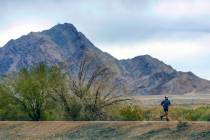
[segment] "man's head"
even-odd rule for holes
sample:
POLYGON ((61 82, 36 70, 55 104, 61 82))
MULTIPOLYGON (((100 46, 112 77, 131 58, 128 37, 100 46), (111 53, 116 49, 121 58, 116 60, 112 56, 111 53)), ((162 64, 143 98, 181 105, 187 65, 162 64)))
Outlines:
POLYGON ((165 96, 166 101, 168 98, 168 96, 165 96))

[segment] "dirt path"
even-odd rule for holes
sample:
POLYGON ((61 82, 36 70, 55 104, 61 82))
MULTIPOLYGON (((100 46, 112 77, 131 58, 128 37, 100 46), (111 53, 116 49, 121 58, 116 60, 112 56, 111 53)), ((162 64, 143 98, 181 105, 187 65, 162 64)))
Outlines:
POLYGON ((2 140, 6 139, 7 140, 46 140, 50 139, 57 140, 174 140, 179 140, 177 139, 186 140, 198 140, 196 139, 203 140, 210 140, 210 123, 204 122, 189 122, 185 123, 171 122, 79 122, 57 121, 53 122, 0 122, 0 139, 2 140))

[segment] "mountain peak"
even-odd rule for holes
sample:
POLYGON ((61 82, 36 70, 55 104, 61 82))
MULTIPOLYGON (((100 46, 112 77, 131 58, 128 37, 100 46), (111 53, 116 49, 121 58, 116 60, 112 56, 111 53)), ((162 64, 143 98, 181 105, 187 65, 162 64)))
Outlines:
POLYGON ((42 34, 42 35, 50 37, 50 39, 56 43, 61 46, 66 46, 66 47, 73 43, 74 42, 76 41, 74 40, 79 40, 81 39, 81 35, 80 34, 74 26, 74 25, 69 23, 65 23, 63 24, 58 24, 49 29, 50 30, 46 30, 40 33, 42 34))
POLYGON ((78 32, 76 28, 73 24, 69 23, 64 23, 62 24, 58 24, 52 27, 50 30, 62 31, 71 32, 77 33, 78 32))
POLYGON ((138 60, 136 61, 141 60, 151 60, 156 59, 151 56, 147 54, 145 55, 140 55, 133 58, 130 60, 138 60))

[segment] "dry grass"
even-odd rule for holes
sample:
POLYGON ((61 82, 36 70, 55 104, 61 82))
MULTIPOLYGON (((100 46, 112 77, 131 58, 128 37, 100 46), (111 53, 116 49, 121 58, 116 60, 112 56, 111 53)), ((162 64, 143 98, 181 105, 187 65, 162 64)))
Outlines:
POLYGON ((59 121, 57 122, 0 122, 0 139, 12 140, 16 139, 17 140, 31 140, 44 139, 42 140, 50 139, 59 140, 64 139, 77 140, 81 139, 88 140, 103 140, 107 139, 120 140, 126 139, 124 140, 146 139, 150 140, 163 139, 161 140, 168 139, 166 140, 175 139, 195 139, 199 137, 201 139, 210 139, 210 123, 202 122, 187 122, 187 127, 183 129, 177 128, 177 124, 180 122, 121 122, 123 121, 115 122, 75 122, 59 121))
POLYGON ((71 131, 88 123, 86 122, 74 122, 56 121, 52 122, 48 121, 44 122, 28 122, 24 121, 18 122, 8 121, 4 121, 6 122, 0 122, 0 139, 6 139, 4 138, 10 139, 14 138, 19 139, 41 139, 46 138, 50 136, 61 135, 68 131, 71 131))

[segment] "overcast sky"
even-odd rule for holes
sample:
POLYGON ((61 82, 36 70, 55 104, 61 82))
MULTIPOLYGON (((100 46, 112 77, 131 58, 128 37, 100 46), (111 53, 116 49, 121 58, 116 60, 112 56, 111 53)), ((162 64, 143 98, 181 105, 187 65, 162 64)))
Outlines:
POLYGON ((15 39, 32 31, 40 31, 44 29, 47 29, 56 24, 66 22, 74 24, 77 29, 82 32, 98 47, 103 50, 120 59, 131 58, 140 55, 148 54, 161 60, 168 64, 172 65, 175 69, 183 71, 191 71, 203 78, 210 79, 210 0, 0 0, 0 46, 4 46, 11 38, 15 39))

